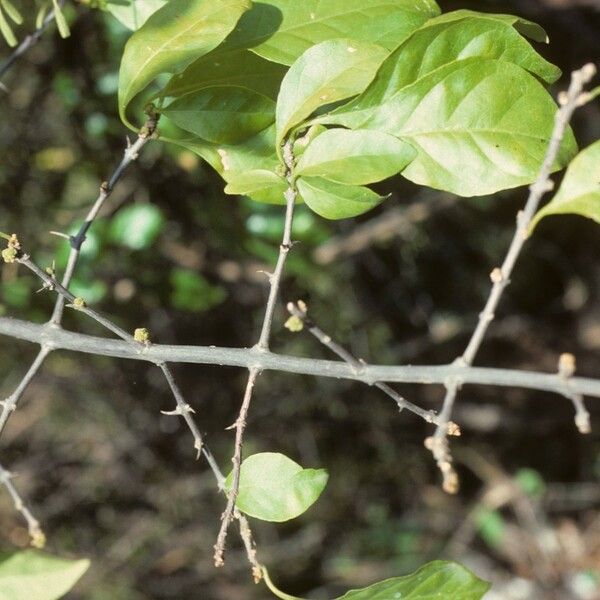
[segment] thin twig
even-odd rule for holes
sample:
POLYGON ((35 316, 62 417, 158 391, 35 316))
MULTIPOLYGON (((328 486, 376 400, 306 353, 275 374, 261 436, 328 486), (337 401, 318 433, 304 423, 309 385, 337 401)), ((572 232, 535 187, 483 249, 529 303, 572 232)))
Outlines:
POLYGON ((11 480, 13 476, 13 474, 0 465, 0 483, 6 488, 12 499, 16 510, 22 515, 26 522, 31 541, 31 545, 37 548, 42 548, 45 546, 46 538, 37 519, 33 515, 31 511, 24 502, 11 480))
MULTIPOLYGON (((101 184, 99 194, 96 200, 86 216, 76 235, 68 237, 71 247, 66 269, 62 279, 62 287, 68 288, 72 279, 82 246, 86 238, 86 234, 119 180, 129 165, 137 159, 141 150, 152 137, 156 131, 159 115, 150 109, 145 123, 140 130, 136 141, 132 144, 127 139, 127 145, 122 160, 113 172, 109 180, 101 184)), ((50 322, 56 324, 61 323, 65 300, 63 296, 58 296, 55 305, 50 322)))
MULTIPOLYGON (((86 306, 81 299, 74 296, 71 292, 56 281, 53 276, 46 272, 33 262, 29 256, 20 249, 14 261, 25 266, 41 279, 45 288, 56 293, 66 301, 71 302, 65 306, 71 307, 85 314, 107 329, 121 338, 138 353, 146 353, 151 346, 149 342, 144 343, 137 341, 135 337, 119 327, 99 312, 86 306)), ((161 411, 167 415, 177 415, 183 418, 192 434, 198 459, 203 453, 215 477, 218 489, 223 492, 225 479, 210 451, 204 443, 198 427, 192 417, 194 410, 185 400, 177 384, 167 363, 160 360, 154 360, 153 363, 160 368, 176 401, 176 408, 172 411, 161 411)), ((259 580, 262 573, 262 565, 258 562, 256 550, 249 524, 243 515, 236 510, 234 501, 231 509, 232 518, 238 519, 240 526, 240 534, 244 543, 255 581, 259 580)), ((244 399, 243 407, 240 413, 242 419, 246 417, 251 397, 251 392, 258 370, 249 380, 250 393, 244 399)), ((243 427, 237 429, 236 442, 241 458, 241 451, 243 427)), ((40 364, 46 356, 40 357, 43 350, 48 354, 51 343, 46 339, 42 344, 42 350, 38 356, 40 364)), ((51 331, 61 331, 60 327, 50 321, 46 327, 51 331)), ((35 375, 39 366, 30 369, 28 381, 35 375)), ((239 489, 239 470, 237 485, 239 489)), ((228 506, 230 501, 228 497, 228 506)))
MULTIPOLYGON (((289 184, 285 193, 286 207, 284 229, 277 262, 273 273, 269 275, 270 288, 259 340, 254 348, 260 352, 265 352, 269 350, 269 346, 274 312, 279 294, 280 285, 287 257, 293 243, 291 238, 294 210, 297 194, 293 176, 294 161, 293 150, 293 139, 289 138, 283 146, 283 155, 286 167, 286 178, 289 184)), ((235 504, 239 489, 242 455, 243 438, 254 387, 261 370, 255 367, 250 368, 242 404, 234 426, 236 430, 234 452, 232 459, 233 467, 233 477, 226 507, 221 518, 221 524, 214 549, 214 561, 216 567, 224 566, 224 553, 228 529, 234 517, 235 504)), ((255 578, 261 571, 255 572, 255 578)))
MULTIPOLYGON (((17 61, 17 60, 39 41, 41 37, 46 30, 55 19, 55 11, 53 8, 46 16, 40 27, 31 34, 25 37, 21 43, 16 47, 8 58, 0 67, 0 81, 9 70, 17 61)), ((59 0, 59 5, 61 9, 64 4, 64 0, 59 0)), ((0 82, 0 88, 3 87, 0 82)))
MULTIPOLYGON (((0 317, 0 335, 31 342, 37 344, 44 343, 49 345, 55 350, 65 350, 101 356, 144 361, 154 364, 158 362, 216 365, 246 368, 257 368, 261 371, 275 371, 314 376, 359 381, 370 385, 378 381, 430 385, 434 384, 443 385, 450 379, 454 378, 466 384, 530 389, 564 395, 564 380, 555 373, 548 373, 511 369, 466 366, 454 363, 443 365, 364 365, 358 372, 345 362, 293 356, 267 351, 259 351, 255 348, 231 348, 212 346, 167 345, 154 343, 142 352, 135 348, 128 342, 77 333, 7 317, 0 317)), ((600 398, 600 379, 572 377, 568 379, 570 390, 583 396, 600 398)))
MULTIPOLYGON (((306 303, 299 301, 296 303, 291 302, 287 304, 287 309, 290 314, 300 320, 314 337, 358 372, 368 364, 365 361, 357 359, 348 351, 329 336, 308 317, 306 303)), ((394 400, 401 411, 405 409, 417 415, 429 423, 439 424, 439 419, 434 410, 427 411, 407 400, 387 384, 378 380, 369 384, 379 389, 394 400)), ((452 435, 460 435, 460 430, 457 425, 453 423, 451 427, 452 435)))
MULTIPOLYGON (((108 181, 100 186, 100 193, 86 217, 76 236, 68 237, 71 247, 66 268, 61 284, 64 289, 68 288, 75 270, 83 243, 89 230, 106 200, 129 165, 136 160, 142 148, 152 137, 156 129, 158 116, 150 110, 147 120, 138 133, 137 139, 133 145, 128 142, 122 160, 111 175, 108 181)), ((0 437, 11 414, 15 410, 22 396, 32 379, 36 375, 52 348, 47 345, 42 347, 39 353, 15 391, 7 399, 2 402, 2 411, 0 415, 0 437)), ((49 323, 58 328, 61 323, 66 297, 59 294, 56 300, 52 315, 49 323)), ((44 276, 44 287, 55 287, 57 283, 52 275, 40 269, 44 276)))
MULTIPOLYGON (((549 145, 537 179, 530 187, 529 195, 524 209, 518 213, 516 229, 513 238, 501 267, 494 269, 490 275, 492 287, 484 308, 480 315, 477 325, 463 353, 456 361, 458 365, 471 366, 482 343, 504 291, 509 284, 512 272, 528 235, 529 226, 545 193, 553 189, 553 183, 550 177, 563 139, 574 111, 583 103, 584 86, 591 80, 596 71, 594 64, 588 64, 572 73, 570 86, 567 92, 559 95, 560 107, 556 114, 554 127, 549 145)), ((459 484, 458 477, 452 465, 452 459, 447 438, 448 426, 457 394, 463 382, 457 378, 449 378, 446 384, 446 391, 440 416, 441 421, 432 437, 425 439, 425 445, 432 453, 443 476, 443 489, 449 493, 457 493, 459 484)))

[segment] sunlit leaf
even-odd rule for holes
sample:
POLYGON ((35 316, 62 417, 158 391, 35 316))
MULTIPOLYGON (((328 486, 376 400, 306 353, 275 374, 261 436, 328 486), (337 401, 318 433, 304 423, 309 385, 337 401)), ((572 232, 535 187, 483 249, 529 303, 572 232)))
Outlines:
MULTIPOLYGON (((388 579, 362 589, 352 590, 335 600, 476 600, 480 600, 490 587, 489 583, 478 578, 470 571, 461 565, 456 563, 443 561, 435 561, 425 565, 410 575, 388 579)), ((282 600, 304 600, 285 593, 275 587, 265 568, 263 572, 266 585, 273 594, 282 600)))
POLYGON ((339 219, 353 217, 367 212, 382 202, 386 198, 380 196, 368 188, 341 184, 318 177, 300 177, 296 183, 300 194, 305 203, 316 213, 328 219, 339 219))
POLYGON ((181 71, 192 62, 213 49, 220 44, 235 26, 240 17, 251 5, 250 0, 170 0, 166 5, 151 15, 141 28, 132 35, 125 47, 119 77, 119 109, 122 120, 127 123, 126 110, 131 100, 144 89, 161 73, 176 73, 181 71))
MULTIPOLYGON (((328 475, 324 469, 304 469, 285 455, 278 453, 261 453, 250 456, 243 461, 241 469, 239 492, 236 503, 237 508, 250 516, 266 521, 281 522, 295 518, 305 512, 319 497, 327 483, 328 475)), ((226 492, 231 489, 233 477, 231 472, 225 483, 226 492)))
POLYGON ((334 38, 350 38, 358 41, 376 43, 390 51, 430 18, 439 14, 440 10, 437 4, 432 0, 260 0, 241 20, 224 45, 229 48, 247 48, 271 61, 290 65, 310 47, 320 42, 334 38))
POLYGON ((72 588, 89 567, 89 560, 71 560, 63 559, 37 551, 27 550, 10 554, 0 555, 0 597, 4 600, 54 600, 60 598, 72 588))
POLYGON ((408 144, 391 135, 375 131, 361 130, 332 129, 322 133, 311 142, 298 162, 294 173, 299 176, 319 176, 342 184, 362 185, 376 182, 387 178, 402 170, 416 155, 416 151, 408 144))
POLYGON ((265 96, 242 87, 209 87, 181 96, 162 111, 177 125, 207 141, 219 144, 234 144, 251 137, 274 122, 275 114, 275 102, 265 96))
POLYGON ((530 228, 530 233, 542 218, 550 215, 563 214, 577 214, 592 219, 600 224, 600 141, 597 141, 583 150, 573 159, 568 168, 558 191, 549 203, 539 210, 535 216, 530 228))
MULTIPOLYGON (((538 174, 552 134, 556 105, 542 85, 530 74, 515 64, 499 60, 473 57, 452 62, 409 80, 389 78, 395 71, 387 61, 370 87, 360 98, 321 120, 356 128, 376 129, 390 133, 407 141, 417 150, 417 156, 401 174, 416 183, 451 192, 461 196, 483 195, 533 182, 538 174)), ((566 165, 576 151, 576 144, 572 133, 569 129, 562 144, 555 168, 566 165)))
POLYGON ((387 55, 386 50, 379 46, 347 39, 338 39, 320 43, 307 50, 291 67, 283 80, 277 100, 276 121, 277 143, 281 141, 289 130, 312 114, 318 107, 351 97, 361 92, 373 78, 377 69, 387 55))

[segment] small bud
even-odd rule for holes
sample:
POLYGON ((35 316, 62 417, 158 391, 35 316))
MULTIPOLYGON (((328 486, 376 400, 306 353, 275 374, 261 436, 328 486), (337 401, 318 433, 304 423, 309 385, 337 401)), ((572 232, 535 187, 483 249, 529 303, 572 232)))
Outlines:
POLYGON ((139 343, 148 344, 150 343, 150 331, 146 328, 136 328, 134 332, 134 340, 139 343))
POLYGON ((1 254, 2 258, 5 263, 14 263, 16 260, 18 253, 16 249, 11 247, 9 247, 2 250, 1 254))
POLYGON ((461 436, 461 430, 459 425, 452 421, 449 421, 447 425, 447 435, 452 436, 461 436))
POLYGON ((41 549, 45 548, 46 542, 46 537, 43 531, 38 527, 34 528, 30 535, 31 535, 31 545, 36 548, 41 549))
POLYGON ((83 298, 79 297, 75 297, 72 303, 72 306, 76 309, 82 309, 86 307, 86 304, 83 298))
POLYGON ((284 325, 285 328, 294 333, 302 331, 304 327, 304 324, 301 318, 297 317, 299 316, 291 315, 287 320, 284 325))
POLYGON ((571 377, 575 373, 576 367, 576 360, 574 355, 570 353, 564 353, 560 355, 558 363, 558 372, 560 376, 566 378, 571 377))
POLYGON ((20 243, 16 234, 12 234, 8 239, 8 244, 7 244, 9 248, 13 248, 17 250, 19 250, 21 247, 20 243))
POLYGON ((496 284, 502 282, 503 278, 503 274, 501 269, 499 268, 494 268, 490 274, 490 278, 493 283, 496 284))

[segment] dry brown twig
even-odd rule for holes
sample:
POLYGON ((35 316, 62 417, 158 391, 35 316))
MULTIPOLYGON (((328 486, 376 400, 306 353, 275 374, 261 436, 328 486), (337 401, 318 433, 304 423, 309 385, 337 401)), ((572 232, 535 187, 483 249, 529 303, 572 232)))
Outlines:
MULTIPOLYGON (((482 343, 504 291, 510 282, 510 277, 528 235, 529 226, 545 193, 552 190, 554 185, 550 177, 562 141, 574 111, 588 101, 592 96, 583 90, 597 72, 594 64, 588 64, 572 73, 570 86, 567 91, 560 94, 558 99, 560 107, 556 114, 554 128, 546 154, 537 179, 530 187, 529 195, 524 209, 518 213, 516 230, 502 265, 493 269, 490 275, 492 286, 485 306, 479 317, 477 325, 462 355, 455 360, 456 365, 471 366, 482 343)), ((449 493, 457 493, 459 486, 458 476, 452 465, 452 458, 447 437, 449 424, 456 396, 463 382, 458 378, 449 378, 445 385, 446 391, 440 416, 441 423, 437 427, 434 435, 425 440, 425 446, 431 451, 443 477, 443 489, 449 493)), ((582 433, 589 433, 589 417, 586 424, 586 413, 581 396, 573 394, 566 384, 561 393, 571 399, 576 407, 576 423, 582 433)))

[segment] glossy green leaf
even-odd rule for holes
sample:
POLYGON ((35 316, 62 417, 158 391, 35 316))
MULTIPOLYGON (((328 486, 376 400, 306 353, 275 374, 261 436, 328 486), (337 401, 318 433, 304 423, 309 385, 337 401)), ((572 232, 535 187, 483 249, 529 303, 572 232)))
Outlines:
MULTIPOLYGON (((376 129, 390 133, 407 141, 417 150, 417 156, 401 174, 411 181, 464 196, 484 195, 533 182, 542 164, 551 136, 557 107, 543 86, 529 73, 513 63, 498 60, 473 57, 452 62, 430 72, 407 85, 379 78, 352 106, 321 119, 354 128, 376 129), (372 88, 391 87, 383 102, 366 100, 372 88)), ((563 141, 555 169, 567 164, 577 150, 573 133, 569 129, 563 141)))
POLYGON ((144 89, 160 74, 180 72, 192 62, 213 49, 220 44, 235 26, 241 15, 252 6, 250 0, 170 0, 167 4, 151 15, 141 28, 132 35, 125 47, 119 77, 119 109, 122 120, 127 123, 126 110, 131 100, 144 89))
MULTIPOLYGON (((477 577, 470 571, 458 563, 443 561, 435 561, 425 565, 410 575, 388 579, 362 589, 351 590, 336 600, 392 600, 396 599, 407 600, 480 600, 489 589, 491 585, 477 577)), ((303 600, 285 593, 276 588, 265 568, 263 572, 266 585, 273 594, 282 600, 303 600)))
POLYGON ((141 27, 153 13, 165 5, 168 0, 109 0, 106 5, 106 10, 110 13, 128 29, 135 31, 141 27))
POLYGON ((400 171, 412 160, 416 157, 416 151, 408 144, 391 135, 371 130, 359 130, 331 129, 316 137, 308 146, 305 152, 301 157, 294 172, 298 176, 319 176, 342 184, 361 185, 377 182, 392 176, 400 171))
POLYGON ((290 65, 310 47, 320 42, 334 38, 351 38, 358 41, 376 43, 390 51, 430 18, 439 14, 440 10, 435 1, 428 0, 260 0, 241 20, 224 45, 229 48, 247 48, 270 61, 290 65))
POLYGON ((235 195, 245 195, 255 199, 261 199, 268 195, 272 198, 271 203, 278 202, 283 202, 283 196, 287 188, 287 183, 284 178, 271 171, 265 170, 252 170, 236 173, 230 177, 225 188, 225 193, 235 195))
POLYGON ((134 204, 124 208, 118 212, 110 224, 109 235, 110 239, 114 242, 135 250, 139 250, 150 247, 164 226, 164 218, 160 210, 155 206, 151 204, 134 204))
MULTIPOLYGON (((324 469, 304 469, 285 455, 277 453, 259 453, 246 458, 243 462, 241 468, 239 492, 236 503, 237 508, 248 515, 265 521, 282 522, 295 518, 305 512, 319 497, 327 483, 328 475, 324 469)), ((229 473, 225 485, 226 492, 231 489, 233 473, 229 473)))
POLYGON ((374 80, 361 96, 341 107, 333 113, 340 115, 340 119, 334 119, 330 122, 342 122, 357 128, 375 113, 382 110, 382 105, 398 96, 411 91, 410 86, 416 85, 435 70, 453 65, 470 58, 495 59, 516 64, 549 82, 555 81, 561 71, 543 59, 515 30, 508 21, 498 20, 497 15, 486 15, 469 11, 456 11, 433 19, 424 27, 413 35, 386 59, 374 80))
POLYGON ((564 214, 577 214, 592 219, 600 224, 600 141, 597 141, 580 152, 573 160, 568 168, 558 191, 549 203, 539 210, 531 224, 530 233, 541 219, 549 215, 564 214))
POLYGON ((242 87, 210 87, 180 97, 162 111, 166 115, 177 125, 183 129, 197 135, 202 139, 219 144, 235 144, 253 136, 273 123, 275 116, 275 102, 267 97, 242 87))
POLYGON ((63 559, 41 552, 29 550, 0 556, 0 597, 4 600, 54 600, 60 598, 72 588, 89 567, 89 560, 71 560, 63 559))
POLYGON ((306 204, 316 213, 328 219, 339 219, 353 217, 367 212, 382 202, 387 197, 382 197, 368 188, 341 184, 318 177, 300 177, 296 182, 299 193, 306 204))
POLYGON ((377 69, 387 55, 386 50, 380 46, 346 39, 337 39, 320 43, 307 50, 291 67, 283 80, 277 100, 276 123, 277 143, 281 142, 289 130, 303 121, 321 106, 351 97, 363 91, 375 75, 377 69))
POLYGON ((220 47, 193 62, 181 73, 174 76, 167 85, 163 93, 167 97, 178 97, 212 86, 233 86, 246 88, 275 100, 277 96, 281 82, 287 70, 284 66, 266 60, 246 49, 239 49, 224 51, 220 47))

